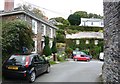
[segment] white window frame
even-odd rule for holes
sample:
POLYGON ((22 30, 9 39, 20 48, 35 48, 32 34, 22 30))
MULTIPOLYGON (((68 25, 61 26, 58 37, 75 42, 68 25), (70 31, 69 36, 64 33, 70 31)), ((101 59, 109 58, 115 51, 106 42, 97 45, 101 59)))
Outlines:
POLYGON ((54 29, 50 28, 50 37, 53 38, 53 30, 54 29))
POLYGON ((34 44, 34 51, 31 52, 33 53, 37 53, 37 39, 35 38, 33 38, 34 44))
POLYGON ((44 24, 42 24, 43 27, 42 36, 46 36, 46 25, 44 24))
POLYGON ((76 40, 76 44, 79 45, 80 43, 80 41, 78 40, 76 40))
POLYGON ((32 29, 34 34, 37 34, 37 21, 33 19, 32 22, 32 29))

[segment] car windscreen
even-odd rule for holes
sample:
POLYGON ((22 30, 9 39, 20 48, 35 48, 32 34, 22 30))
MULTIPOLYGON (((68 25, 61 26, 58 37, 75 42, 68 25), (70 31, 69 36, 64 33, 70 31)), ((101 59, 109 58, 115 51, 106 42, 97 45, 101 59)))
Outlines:
POLYGON ((21 65, 25 64, 26 56, 22 56, 18 55, 20 56, 14 55, 13 55, 7 60, 7 64, 11 65, 15 64, 13 65, 21 65))

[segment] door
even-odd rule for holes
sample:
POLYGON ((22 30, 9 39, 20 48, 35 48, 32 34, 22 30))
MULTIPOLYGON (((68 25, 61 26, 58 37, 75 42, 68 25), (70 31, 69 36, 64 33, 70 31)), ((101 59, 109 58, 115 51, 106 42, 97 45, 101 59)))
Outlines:
POLYGON ((42 65, 42 72, 45 72, 48 66, 47 65, 46 61, 43 56, 40 56, 39 54, 39 58, 42 65))
POLYGON ((36 70, 36 74, 38 75, 42 73, 42 64, 37 54, 36 57, 35 55, 33 59, 34 61, 34 66, 36 70))

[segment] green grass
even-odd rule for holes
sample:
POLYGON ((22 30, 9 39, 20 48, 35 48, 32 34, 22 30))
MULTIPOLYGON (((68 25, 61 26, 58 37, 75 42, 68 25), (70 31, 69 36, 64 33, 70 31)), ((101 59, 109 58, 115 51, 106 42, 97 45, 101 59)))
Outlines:
POLYGON ((55 61, 50 61, 51 66, 52 65, 57 64, 55 61))

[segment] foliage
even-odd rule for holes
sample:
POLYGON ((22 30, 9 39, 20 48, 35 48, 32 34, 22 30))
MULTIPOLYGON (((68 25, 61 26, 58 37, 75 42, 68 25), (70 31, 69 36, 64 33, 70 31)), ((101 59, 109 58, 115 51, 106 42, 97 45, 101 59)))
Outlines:
POLYGON ((53 45, 52 46, 51 50, 53 54, 57 53, 56 42, 56 38, 54 37, 53 45))
POLYGON ((38 8, 29 4, 27 5, 28 4, 24 4, 19 6, 22 7, 26 10, 32 11, 33 15, 34 13, 38 18, 42 18, 40 17, 44 18, 45 17, 42 11, 38 8))
POLYGON ((88 16, 87 12, 85 11, 77 11, 73 14, 76 14, 80 16, 82 18, 87 18, 88 16))
POLYGON ((65 54, 65 52, 61 52, 57 54, 57 60, 61 62, 64 62, 67 57, 65 54))
POLYGON ((54 19, 58 22, 63 24, 64 25, 69 25, 70 24, 68 20, 67 20, 62 17, 58 17, 54 18, 51 18, 50 20, 54 19))
POLYGON ((74 32, 75 33, 82 31, 83 32, 84 31, 88 31, 88 32, 92 31, 97 32, 102 32, 103 31, 103 27, 96 27, 82 26, 75 26, 71 25, 73 26, 62 25, 58 25, 56 26, 60 29, 56 32, 62 33, 60 34, 64 34, 65 31, 70 34, 74 32))
POLYGON ((40 9, 36 8, 34 8, 33 7, 32 12, 38 16, 39 17, 43 17, 44 18, 45 17, 43 13, 40 9))
POLYGON ((57 48, 62 48, 66 46, 66 44, 64 43, 57 43, 57 48))
MULTIPOLYGON (((79 50, 89 54, 90 55, 94 56, 92 57, 94 58, 98 58, 99 53, 102 52, 103 52, 103 45, 104 47, 103 39, 88 39, 86 38, 82 39, 76 39, 80 41, 80 45, 79 43, 77 46, 75 38, 74 40, 70 39, 67 39, 66 41, 66 45, 69 50, 70 47, 70 49, 75 50, 77 48, 79 48, 79 50), (98 40, 98 45, 95 45, 94 42, 96 40, 98 40), (89 44, 85 44, 87 43, 84 41, 89 40, 89 44)), ((67 52, 65 53, 69 53, 67 49, 67 52)))
POLYGON ((51 55, 51 50, 49 44, 49 37, 48 36, 44 36, 45 41, 45 45, 43 50, 43 54, 46 56, 47 56, 51 55))
POLYGON ((70 16, 69 14, 68 21, 69 21, 71 25, 80 25, 81 21, 81 19, 80 15, 76 14, 71 14, 70 16))
POLYGON ((100 19, 104 17, 103 16, 96 14, 92 13, 88 13, 85 11, 77 11, 73 14, 76 14, 80 16, 82 18, 96 18, 100 19))
POLYGON ((57 33, 56 36, 56 41, 59 43, 65 43, 65 35, 63 35, 59 33, 57 33))
POLYGON ((16 53, 22 53, 22 50, 23 46, 29 49, 29 51, 33 48, 32 44, 33 45, 32 35, 33 36, 32 30, 26 22, 19 20, 14 20, 16 21, 12 21, 5 23, 3 23, 2 30, 2 50, 3 56, 5 56, 10 55, 16 53))
POLYGON ((73 49, 69 47, 66 47, 65 52, 69 54, 72 54, 73 49))
POLYGON ((57 43, 64 43, 65 41, 65 33, 63 29, 60 29, 56 31, 56 39, 57 43))

